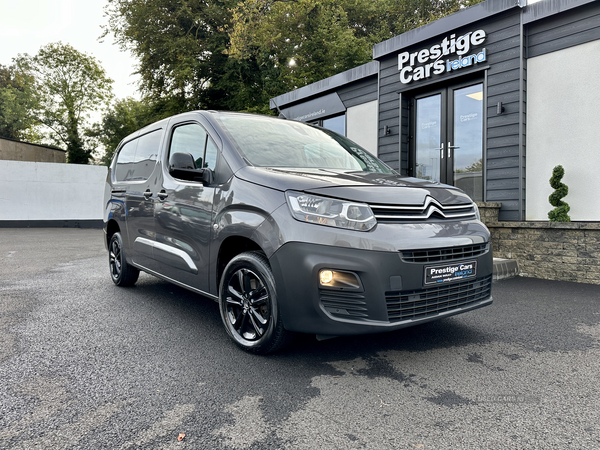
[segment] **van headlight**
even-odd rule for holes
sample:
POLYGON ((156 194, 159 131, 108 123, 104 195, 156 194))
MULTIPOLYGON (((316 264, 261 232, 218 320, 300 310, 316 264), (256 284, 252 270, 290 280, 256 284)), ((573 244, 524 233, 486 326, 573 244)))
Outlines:
POLYGON ((477 221, 481 221, 481 218, 479 209, 475 202, 473 202, 474 209, 477 221))
POLYGON ((375 226, 377 222, 369 206, 366 204, 330 198, 300 192, 286 191, 287 202, 294 218, 300 221, 322 225, 361 231, 369 231, 375 226))

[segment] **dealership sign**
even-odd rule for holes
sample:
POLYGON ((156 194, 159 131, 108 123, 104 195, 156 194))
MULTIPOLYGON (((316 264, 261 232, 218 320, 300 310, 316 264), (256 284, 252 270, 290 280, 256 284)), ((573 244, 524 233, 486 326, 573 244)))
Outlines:
POLYGON ((486 61, 486 49, 484 48, 478 52, 470 53, 474 47, 481 45, 486 40, 486 34, 484 30, 477 30, 456 38, 455 34, 445 38, 439 43, 412 53, 406 52, 398 54, 398 69, 400 73, 400 80, 404 85, 411 82, 429 78, 433 75, 438 75, 474 65, 486 61))

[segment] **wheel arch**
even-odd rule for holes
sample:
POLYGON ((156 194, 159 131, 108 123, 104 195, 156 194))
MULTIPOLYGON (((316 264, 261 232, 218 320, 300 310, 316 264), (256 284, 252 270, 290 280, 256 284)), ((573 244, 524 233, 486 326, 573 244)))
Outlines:
POLYGON ((107 222, 106 227, 106 246, 108 249, 108 245, 114 233, 119 232, 121 231, 119 226, 116 220, 112 219, 107 222))
POLYGON ((242 253, 250 251, 257 251, 263 253, 265 253, 261 246, 253 240, 247 237, 241 236, 229 236, 221 243, 217 257, 216 274, 217 293, 218 291, 218 287, 221 281, 221 278, 227 264, 236 256, 242 253))

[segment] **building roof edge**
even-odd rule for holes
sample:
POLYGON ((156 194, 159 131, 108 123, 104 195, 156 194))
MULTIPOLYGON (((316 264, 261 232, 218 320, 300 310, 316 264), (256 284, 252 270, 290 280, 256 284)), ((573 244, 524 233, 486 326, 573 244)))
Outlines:
POLYGON ((523 23, 525 24, 540 20, 558 13, 566 11, 595 1, 597 0, 543 0, 527 6, 523 13, 523 23))
POLYGON ((370 62, 349 70, 340 73, 292 91, 270 99, 270 109, 276 109, 281 108, 297 101, 306 99, 315 95, 322 94, 355 81, 372 76, 378 75, 379 69, 379 61, 372 61, 370 62))

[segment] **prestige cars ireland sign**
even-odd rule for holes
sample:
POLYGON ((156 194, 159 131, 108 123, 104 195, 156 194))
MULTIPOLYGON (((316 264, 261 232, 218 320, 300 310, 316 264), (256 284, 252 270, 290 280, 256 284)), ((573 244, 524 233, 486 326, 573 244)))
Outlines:
POLYGON ((439 75, 477 64, 486 61, 486 49, 484 48, 479 51, 472 51, 475 47, 480 46, 486 39, 486 32, 482 29, 470 32, 457 38, 455 34, 446 37, 439 43, 412 53, 406 52, 398 54, 398 69, 400 73, 400 81, 404 84, 429 78, 433 75, 439 75))

